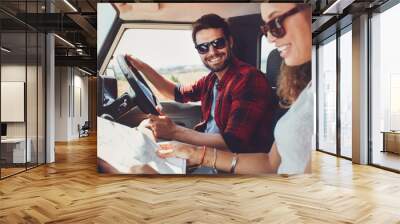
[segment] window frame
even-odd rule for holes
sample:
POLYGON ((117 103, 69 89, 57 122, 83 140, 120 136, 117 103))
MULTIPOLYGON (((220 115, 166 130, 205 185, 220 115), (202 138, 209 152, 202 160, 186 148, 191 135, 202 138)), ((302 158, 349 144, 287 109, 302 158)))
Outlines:
POLYGON ((372 100, 373 89, 372 87, 373 71, 372 60, 373 56, 372 45, 373 47, 372 21, 374 17, 374 14, 381 14, 390 9, 400 4, 398 0, 388 0, 388 1, 371 11, 368 11, 368 29, 367 33, 368 41, 368 67, 367 71, 368 83, 368 128, 368 165, 379 168, 385 170, 397 173, 400 173, 400 170, 399 170, 382 165, 373 162, 373 131, 372 122, 373 118, 372 107, 373 107, 372 100))
MULTIPOLYGON (((169 30, 192 30, 192 22, 178 22, 150 21, 152 22, 146 21, 125 21, 119 20, 120 24, 118 30, 114 36, 108 36, 106 40, 114 37, 114 41, 110 45, 109 51, 104 55, 104 59, 99 70, 99 75, 103 76, 111 60, 113 55, 119 44, 125 32, 130 29, 146 29, 169 30)), ((188 102, 188 104, 195 105, 201 105, 201 102, 188 102)), ((160 101, 160 103, 165 102, 173 102, 175 101, 166 100, 160 101)), ((101 99, 102 95, 99 95, 98 98, 101 99)), ((109 34, 110 35, 114 34, 111 31, 109 34)), ((98 108, 101 107, 99 103, 98 108)))
MULTIPOLYGON (((342 155, 341 150, 341 129, 340 106, 341 102, 340 91, 341 77, 340 56, 340 37, 348 32, 352 32, 352 21, 348 19, 351 17, 344 17, 343 19, 338 21, 338 23, 343 22, 343 26, 337 29, 336 32, 329 34, 331 35, 323 36, 327 34, 322 33, 323 39, 317 39, 316 48, 316 90, 317 88, 316 95, 316 150, 320 152, 326 153, 331 155, 346 159, 351 161, 352 158, 342 155), (319 48, 322 44, 326 44, 332 41, 336 41, 336 77, 336 152, 332 153, 319 148, 319 136, 320 132, 319 127, 319 112, 320 108, 319 101, 319 77, 319 66, 320 66, 318 62, 319 58, 319 48)), ((337 26, 335 24, 331 26, 337 26)), ((330 28, 326 29, 329 30, 330 28)))
POLYGON ((111 60, 111 58, 120 42, 126 30, 131 29, 155 29, 174 30, 172 29, 179 30, 184 30, 191 29, 191 23, 185 23, 163 22, 152 22, 140 21, 136 21, 134 22, 127 22, 121 23, 119 29, 116 33, 114 37, 114 41, 112 42, 110 47, 107 53, 104 57, 104 59, 100 67, 99 74, 99 75, 103 75, 103 74, 111 60))

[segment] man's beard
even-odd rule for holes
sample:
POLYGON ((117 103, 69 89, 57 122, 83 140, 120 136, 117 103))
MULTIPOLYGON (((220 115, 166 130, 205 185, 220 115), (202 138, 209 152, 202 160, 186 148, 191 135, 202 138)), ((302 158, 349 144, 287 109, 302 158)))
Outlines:
MULTIPOLYGON (((216 66, 210 66, 207 62, 207 60, 204 60, 203 63, 211 72, 218 72, 222 71, 228 67, 231 63, 232 61, 232 57, 231 50, 228 50, 226 59, 225 60, 222 65, 216 66)), ((217 53, 216 56, 219 56, 217 53)))

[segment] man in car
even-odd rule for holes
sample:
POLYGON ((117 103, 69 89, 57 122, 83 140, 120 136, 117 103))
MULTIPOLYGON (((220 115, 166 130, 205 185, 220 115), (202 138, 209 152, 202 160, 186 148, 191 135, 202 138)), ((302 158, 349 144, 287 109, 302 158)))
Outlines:
POLYGON ((263 74, 254 67, 239 60, 232 54, 233 40, 227 22, 219 16, 214 14, 210 14, 200 17, 193 25, 192 36, 195 46, 204 65, 209 69, 210 73, 199 80, 194 85, 184 86, 178 85, 166 79, 147 64, 129 55, 125 57, 135 67, 142 72, 161 94, 170 99, 181 103, 201 101, 202 121, 196 126, 194 130, 177 125, 168 117, 164 115, 157 116, 149 115, 149 125, 156 137, 174 140, 200 146, 206 146, 229 150, 238 153, 244 153, 267 152, 272 143, 272 113, 273 107, 271 99, 272 92, 269 84, 263 74))

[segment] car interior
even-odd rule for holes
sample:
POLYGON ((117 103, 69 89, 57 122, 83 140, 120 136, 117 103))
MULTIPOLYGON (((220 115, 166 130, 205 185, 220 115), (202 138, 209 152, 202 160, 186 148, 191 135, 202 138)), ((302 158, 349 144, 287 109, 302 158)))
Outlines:
MULTIPOLYGON (((117 4, 109 4, 108 10, 113 11, 114 19, 110 26, 104 29, 104 41, 99 45, 98 54, 98 62, 99 74, 98 85, 102 87, 98 93, 98 116, 131 127, 137 127, 148 113, 157 114, 156 105, 160 105, 163 113, 167 114, 177 124, 192 128, 200 119, 200 105, 195 103, 183 104, 172 101, 159 100, 139 71, 127 65, 123 55, 119 55, 116 51, 124 33, 128 30, 144 27, 146 29, 170 29, 175 26, 181 26, 177 29, 191 30, 191 24, 204 14, 215 13, 223 17, 228 21, 234 40, 233 54, 243 61, 259 68, 261 64, 260 60, 263 53, 260 49, 261 39, 261 33, 259 28, 261 24, 261 16, 259 10, 259 3, 244 4, 238 3, 218 3, 200 6, 202 10, 198 10, 199 3, 190 3, 184 4, 168 3, 154 4, 145 4, 137 4, 125 8, 117 4), (129 88, 122 94, 118 95, 118 81, 122 79, 129 82, 129 88), (117 61, 109 72, 110 65, 113 60, 117 61), (184 7, 185 13, 181 12, 184 7)), ((272 86, 275 90, 277 72, 279 68, 280 58, 279 54, 275 54, 273 59, 269 59, 271 66, 266 65, 269 72, 267 78, 272 86)), ((196 51, 193 48, 186 51, 196 51)), ((279 111, 278 116, 284 114, 279 111)), ((99 30, 100 36, 103 31, 99 30)), ((161 42, 163 37, 159 36, 161 42)), ((207 70, 204 75, 208 74, 207 70)))

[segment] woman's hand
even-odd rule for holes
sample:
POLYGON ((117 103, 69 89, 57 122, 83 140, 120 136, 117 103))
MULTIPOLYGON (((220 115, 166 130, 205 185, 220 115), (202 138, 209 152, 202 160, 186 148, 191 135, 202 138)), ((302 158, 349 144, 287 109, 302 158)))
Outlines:
POLYGON ((201 149, 195 146, 187 144, 181 143, 169 143, 167 144, 160 144, 161 149, 157 150, 157 155, 162 158, 165 158, 174 157, 186 159, 188 167, 189 166, 199 165, 201 161, 201 149))

